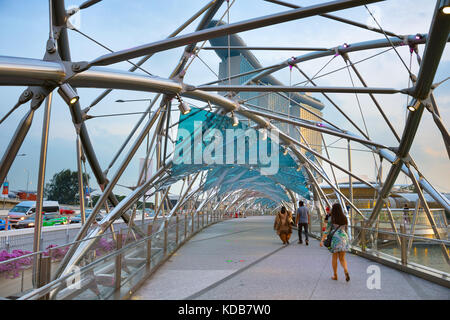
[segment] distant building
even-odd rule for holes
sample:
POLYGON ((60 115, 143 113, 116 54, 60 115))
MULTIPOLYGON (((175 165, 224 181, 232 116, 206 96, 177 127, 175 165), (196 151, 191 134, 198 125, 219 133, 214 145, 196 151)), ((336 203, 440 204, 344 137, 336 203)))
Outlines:
POLYGON ((38 192, 32 191, 25 191, 21 190, 16 193, 18 198, 21 200, 26 201, 24 200, 36 201, 37 193, 38 192))
MULTIPOLYGON (((373 208, 378 198, 378 191, 358 181, 352 183, 354 203, 359 209, 369 209, 373 208)), ((411 192, 405 192, 403 188, 407 185, 394 185, 393 189, 388 198, 387 199, 387 203, 390 208, 402 208, 406 203, 409 208, 414 208, 419 198, 417 193, 411 192)), ((335 192, 328 184, 322 183, 320 186, 327 197, 329 199, 333 202, 337 200, 335 192)), ((442 208, 429 194, 424 193, 425 198, 430 208, 442 208)), ((349 198, 349 183, 339 183, 338 186, 343 195, 349 198)), ((378 183, 368 181, 376 188, 381 188, 378 183)))
MULTIPOLYGON (((318 117, 304 110, 303 108, 307 109, 320 116, 324 107, 321 101, 307 94, 299 93, 272 93, 250 92, 243 92, 239 93, 239 100, 252 99, 247 102, 256 105, 264 109, 272 111, 286 117, 294 117, 308 120, 321 121, 318 117)), ((233 79, 230 82, 226 77, 247 72, 256 69, 262 68, 262 66, 255 56, 248 50, 241 50, 237 49, 231 50, 228 57, 228 49, 216 49, 215 52, 220 57, 221 61, 219 65, 219 79, 226 79, 218 84, 242 85, 256 74, 248 75, 233 79)), ((306 141, 314 151, 322 155, 322 140, 319 132, 307 129, 301 128, 301 133, 306 141)), ((294 126, 283 123, 274 123, 281 131, 300 141, 300 135, 294 126)), ((228 46, 228 36, 209 40, 211 45, 224 47, 228 46)), ((271 75, 261 78, 262 85, 284 85, 271 75)), ((245 42, 238 36, 234 34, 230 36, 230 46, 237 46, 242 47, 246 46, 245 42)), ((218 21, 211 21, 210 27, 215 26, 218 21)), ((301 149, 302 153, 305 153, 305 149, 301 149)))

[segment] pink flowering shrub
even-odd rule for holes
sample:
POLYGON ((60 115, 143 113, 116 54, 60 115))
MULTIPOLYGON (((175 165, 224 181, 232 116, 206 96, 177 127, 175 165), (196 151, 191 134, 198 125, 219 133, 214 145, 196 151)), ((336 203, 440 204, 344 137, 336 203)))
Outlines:
POLYGON ((65 255, 69 249, 69 246, 61 247, 55 249, 51 249, 57 246, 55 245, 51 245, 46 248, 48 250, 42 254, 45 256, 49 256, 51 254, 52 261, 58 261, 62 259, 65 255))
POLYGON ((95 251, 97 256, 100 256, 109 252, 115 249, 116 246, 114 241, 112 239, 110 240, 104 239, 106 238, 101 238, 97 243, 95 251))
POLYGON ((13 279, 19 276, 19 271, 31 265, 33 260, 31 256, 9 262, 10 263, 1 263, 1 262, 16 258, 31 253, 30 251, 14 250, 9 254, 6 250, 0 251, 0 275, 5 278, 9 278, 13 279))
MULTIPOLYGON (((4 250, 0 252, 0 276, 6 278, 13 279, 18 277, 21 270, 25 269, 31 266, 33 262, 33 256, 26 257, 9 262, 1 262, 6 261, 16 258, 32 253, 31 251, 19 250, 14 250, 11 252, 4 250)), ((57 261, 62 259, 68 251, 69 247, 65 247, 61 248, 53 249, 57 245, 51 245, 47 247, 47 251, 43 252, 43 256, 47 256, 51 255, 52 261, 57 261)))

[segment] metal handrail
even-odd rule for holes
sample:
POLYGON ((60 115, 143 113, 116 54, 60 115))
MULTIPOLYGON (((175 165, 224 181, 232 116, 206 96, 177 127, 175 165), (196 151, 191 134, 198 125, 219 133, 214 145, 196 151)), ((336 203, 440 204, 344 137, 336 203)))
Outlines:
POLYGON ((81 274, 86 271, 91 269, 99 264, 105 260, 107 260, 120 254, 132 247, 136 246, 152 238, 159 233, 163 232, 161 230, 160 232, 156 232, 137 241, 131 243, 102 257, 89 264, 85 266, 81 267, 79 271, 74 270, 73 272, 68 274, 45 285, 31 292, 30 293, 19 298, 19 300, 25 300, 30 298, 38 294, 44 295, 49 293, 50 289, 56 285, 60 285, 61 282, 65 281, 72 276, 77 272, 81 274))
MULTIPOLYGON (((123 253, 129 249, 137 246, 157 236, 165 231, 164 228, 163 230, 155 232, 148 236, 142 238, 127 245, 120 249, 110 253, 81 268, 77 271, 74 271, 41 287, 19 298, 19 300, 24 300, 32 298, 36 296, 36 295, 43 296, 47 294, 56 287, 60 286, 62 282, 66 281, 71 277, 77 272, 82 274, 100 264, 100 263, 123 253)), ((177 224, 175 223, 167 226, 168 228, 173 226, 177 224)), ((213 224, 214 222, 210 220, 208 224, 213 224)), ((80 241, 85 241, 89 239, 80 240, 80 241)), ((196 214, 194 212, 194 217, 196 214)))
POLYGON ((443 240, 439 239, 429 238, 418 236, 412 234, 408 234, 397 232, 398 233, 388 231, 371 228, 362 227, 358 226, 349 226, 347 227, 352 228, 360 230, 366 230, 384 234, 395 235, 401 236, 406 238, 410 238, 422 240, 430 242, 433 242, 442 243, 446 245, 450 245, 450 241, 448 240, 443 240))

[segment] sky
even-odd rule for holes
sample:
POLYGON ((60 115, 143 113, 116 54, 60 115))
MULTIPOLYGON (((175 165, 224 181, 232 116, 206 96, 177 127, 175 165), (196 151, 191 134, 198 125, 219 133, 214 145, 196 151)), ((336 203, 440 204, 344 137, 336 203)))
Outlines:
MULTIPOLYGON (((113 50, 121 50, 163 39, 208 2, 199 0, 184 1, 180 0, 151 1, 141 0, 124 1, 109 0, 99 3, 81 12, 80 19, 76 22, 80 30, 113 50)), ((321 17, 311 17, 240 33, 240 37, 250 46, 272 46, 335 47, 339 45, 383 38, 381 34, 353 27, 321 17)), ((0 1, 0 55, 42 59, 48 35, 48 1, 28 0, 0 1)), ((410 153, 426 178, 441 192, 450 192, 450 165, 442 138, 429 112, 425 111, 410 153)), ((368 5, 384 29, 403 35, 428 32, 436 1, 408 0, 393 0, 368 5)), ((67 105, 54 93, 51 116, 46 181, 62 169, 76 170, 75 132, 67 105)), ((89 119, 86 124, 102 170, 107 167, 115 153, 141 115, 89 119)), ((29 190, 36 190, 42 127, 43 105, 34 117, 32 126, 19 152, 27 155, 17 157, 8 175, 11 190, 25 189, 29 175, 29 190)), ((408 88, 408 73, 393 50, 357 65, 369 87, 408 88)), ((152 99, 156 94, 121 90, 116 90, 90 111, 91 115, 145 111, 149 102, 117 103, 116 99, 152 99)), ((389 146, 397 145, 396 140, 367 95, 358 95, 371 139, 389 146)), ((261 0, 236 0, 230 10, 229 19, 231 23, 284 11, 289 9, 261 0)), ((401 94, 376 96, 400 136, 404 130, 407 97, 401 94)), ((72 61, 89 61, 108 52, 74 31, 69 30, 72 61)), ((181 56, 182 47, 155 54, 143 67, 151 73, 163 77, 168 77, 181 56)), ((352 168, 354 173, 374 179, 373 156, 355 143, 352 155, 352 168)), ((0 155, 4 153, 18 123, 30 107, 28 103, 20 107, 0 126, 0 155)), ((199 59, 195 59, 184 78, 186 83, 197 85, 216 80, 216 76, 199 59)), ((335 101, 360 127, 364 127, 355 94, 329 94, 335 101)), ((320 74, 345 66, 344 59, 327 57, 298 64, 311 77, 329 62, 320 74)), ((434 91, 443 122, 448 125, 450 114, 450 80, 434 91)), ((298 56, 307 52, 291 51, 253 51, 263 66, 281 62, 292 56, 298 56)), ((0 116, 4 115, 16 102, 24 87, 2 86, 0 90, 0 116)), ((318 93, 312 95, 325 103, 324 117, 345 129, 357 132, 340 113, 318 93)), ((137 179, 140 158, 146 155, 141 147, 118 184, 134 187, 137 179)), ((352 86, 347 69, 315 80, 319 86, 352 86)), ((373 21, 364 6, 331 13, 374 26, 373 21)), ((346 167, 347 159, 346 141, 341 140, 333 144, 330 153, 333 160, 346 167)), ((447 45, 433 82, 439 82, 450 75, 450 51, 447 45)), ((295 83, 305 80, 298 72, 284 69, 274 74, 284 84, 295 83)), ((81 107, 86 107, 104 90, 98 89, 79 89, 81 107)), ((201 59, 217 73, 220 60, 213 51, 205 50, 200 53, 201 59)), ((372 50, 349 54, 353 62, 364 59, 383 50, 372 50)), ((408 66, 410 62, 408 47, 401 47, 397 50, 408 66)), ((317 0, 289 1, 304 6, 321 3, 317 0)), ((123 70, 129 69, 130 65, 124 62, 107 67, 123 70)), ((84 1, 66 0, 66 7, 81 5, 84 1)), ((195 30, 199 19, 181 33, 188 33, 195 30)), ((417 75, 418 65, 413 56, 411 71, 417 75)), ((130 189, 119 187, 114 190, 119 194, 128 194, 130 189)), ((110 177, 124 157, 120 157, 109 173, 110 177)), ((396 183, 411 183, 403 174, 396 183)), ((215 17, 221 17, 226 7, 226 2, 215 17)), ((383 167, 384 176, 388 173, 389 165, 385 163, 383 167)), ((338 171, 337 178, 344 179, 346 175, 338 171)), ((336 138, 326 137, 327 143, 333 143, 336 138)), ((356 86, 360 86, 354 74, 351 74, 356 86)), ((201 102, 189 100, 193 104, 203 106, 201 102)), ((92 178, 91 187, 98 187, 92 178)), ((423 55, 423 45, 418 50, 423 55)))

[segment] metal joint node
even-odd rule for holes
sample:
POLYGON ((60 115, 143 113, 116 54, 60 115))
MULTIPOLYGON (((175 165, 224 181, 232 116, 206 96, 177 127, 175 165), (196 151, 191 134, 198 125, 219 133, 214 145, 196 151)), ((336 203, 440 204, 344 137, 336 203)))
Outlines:
POLYGON ((56 51, 56 43, 54 39, 53 38, 49 38, 47 41, 46 48, 47 52, 50 53, 55 53, 56 51))
POLYGON ((398 164, 401 160, 402 162, 402 159, 397 157, 392 163, 394 165, 398 164))
POLYGON ((344 60, 346 63, 349 62, 349 57, 347 52, 341 52, 341 55, 344 60))
POLYGON ((409 154, 405 156, 406 157, 401 158, 402 162, 406 163, 405 164, 407 163, 411 165, 413 164, 412 158, 411 158, 409 154))
POLYGON ((192 85, 183 84, 183 91, 195 91, 196 89, 196 87, 192 85))
POLYGON ((81 127, 81 123, 75 123, 74 126, 77 134, 79 135, 80 133, 81 127))
POLYGON ((89 69, 90 65, 87 61, 80 61, 82 62, 77 62, 72 64, 72 68, 71 68, 73 72, 78 73, 86 70, 89 69))
POLYGON ((33 92, 29 89, 26 89, 21 95, 19 98, 19 103, 23 104, 24 103, 28 102, 33 96, 33 92))

